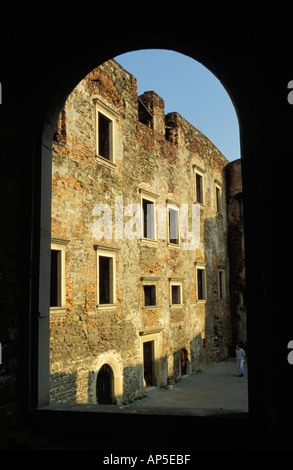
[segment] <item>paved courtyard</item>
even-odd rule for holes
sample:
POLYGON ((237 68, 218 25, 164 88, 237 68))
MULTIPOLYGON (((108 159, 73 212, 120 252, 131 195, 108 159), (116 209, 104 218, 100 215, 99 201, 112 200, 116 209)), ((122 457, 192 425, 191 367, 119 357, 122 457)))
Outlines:
POLYGON ((128 405, 120 406, 119 408, 132 413, 134 412, 144 413, 155 412, 161 414, 200 415, 207 415, 248 412, 247 364, 244 365, 245 372, 244 377, 238 377, 235 358, 229 358, 223 361, 215 363, 190 376, 185 376, 170 390, 163 388, 154 387, 147 391, 145 398, 135 401, 128 405))

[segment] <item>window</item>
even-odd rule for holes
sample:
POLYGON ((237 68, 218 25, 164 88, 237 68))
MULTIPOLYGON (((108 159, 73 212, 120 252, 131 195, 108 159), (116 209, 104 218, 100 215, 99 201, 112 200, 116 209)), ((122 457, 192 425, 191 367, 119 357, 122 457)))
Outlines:
POLYGON ((61 250, 57 250, 53 249, 55 250, 51 250, 51 270, 50 293, 50 306, 53 307, 61 306, 61 250))
POLYGON ((154 285, 145 285, 143 286, 144 292, 144 306, 155 306, 156 304, 156 286, 154 285))
POLYGON ((50 305, 51 309, 55 309, 66 308, 66 300, 65 277, 65 248, 69 240, 53 239, 51 245, 51 254, 50 289, 50 305))
POLYGON ((220 182, 216 181, 215 182, 215 194, 216 206, 216 210, 217 214, 221 214, 222 212, 222 186, 220 182))
POLYGON ((106 256, 99 256, 99 304, 113 304, 113 258, 106 256))
POLYGON ((168 206, 168 235, 169 243, 175 245, 179 245, 180 238, 179 229, 179 208, 174 204, 172 204, 168 206))
POLYGON ((112 161, 112 121, 100 112, 98 112, 98 154, 104 158, 112 161))
POLYGON ((219 270, 218 268, 218 295, 219 299, 225 299, 226 297, 225 278, 225 270, 220 268, 219 270))
POLYGON ((204 203, 204 170, 201 169, 195 165, 194 166, 194 196, 195 202, 196 202, 203 205, 204 203))
POLYGON ((155 239, 155 234, 154 213, 154 202, 150 201, 146 199, 142 199, 143 222, 143 238, 155 239))
POLYGON ((183 303, 182 290, 182 281, 170 279, 170 305, 173 306, 180 305, 183 303))
POLYGON ((171 288, 171 298, 172 304, 181 304, 181 299, 180 286, 178 285, 172 285, 171 288))
POLYGON ((97 306, 104 306, 115 305, 116 301, 116 253, 119 249, 104 246, 100 245, 96 245, 95 248, 97 251, 97 306))
POLYGON ((156 231, 156 225, 155 206, 155 202, 158 197, 158 195, 142 189, 140 189, 141 197, 141 202, 142 218, 141 216, 142 224, 142 238, 150 240, 156 240, 157 236, 156 231))
POLYGON ((115 167, 115 125, 116 119, 119 115, 104 103, 97 98, 94 98, 96 122, 96 155, 100 162, 111 168, 115 167))
POLYGON ((204 266, 197 266, 196 271, 197 294, 197 300, 200 301, 206 300, 206 271, 204 266))
POLYGON ((143 308, 154 307, 152 306, 157 306, 157 282, 160 278, 149 276, 147 277, 143 277, 141 278, 142 282, 143 294, 142 304, 143 308))

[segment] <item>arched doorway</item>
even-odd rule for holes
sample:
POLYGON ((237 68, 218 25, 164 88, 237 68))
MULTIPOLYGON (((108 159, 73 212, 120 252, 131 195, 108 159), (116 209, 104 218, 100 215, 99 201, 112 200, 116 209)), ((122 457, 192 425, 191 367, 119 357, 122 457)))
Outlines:
POLYGON ((96 384, 96 399, 98 404, 113 404, 113 372, 111 368, 108 364, 104 364, 100 369, 97 375, 96 384))

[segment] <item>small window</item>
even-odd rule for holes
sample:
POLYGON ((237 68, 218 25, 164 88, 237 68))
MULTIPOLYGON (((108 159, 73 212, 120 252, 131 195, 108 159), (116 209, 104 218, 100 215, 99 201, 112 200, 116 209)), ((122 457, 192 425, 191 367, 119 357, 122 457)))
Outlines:
POLYGON ((205 170, 201 169, 195 165, 194 166, 194 196, 195 202, 204 205, 204 176, 205 170))
POLYGON ((96 148, 95 150, 97 159, 103 164, 113 170, 116 166, 115 161, 115 145, 116 125, 116 121, 120 116, 112 109, 98 98, 92 98, 95 106, 96 136, 96 148))
POLYGON ((196 173, 196 202, 203 204, 203 188, 202 175, 196 173))
POLYGON ((61 250, 51 249, 51 269, 50 292, 50 307, 56 307, 61 306, 61 292, 62 288, 61 281, 61 250))
POLYGON ((215 194, 216 210, 217 214, 222 214, 222 185, 220 182, 216 181, 215 182, 215 194))
POLYGON ((219 269, 218 272, 218 287, 219 299, 225 299, 226 295, 225 284, 225 273, 224 269, 219 269))
POLYGON ((178 305, 182 305, 183 301, 182 290, 182 281, 181 281, 174 279, 170 279, 170 303, 171 307, 174 306, 178 305))
POLYGON ((99 304, 113 304, 113 258, 105 256, 99 256, 99 304))
POLYGON ((156 304, 156 285, 145 285, 143 286, 144 292, 144 306, 155 306, 156 304))
POLYGON ((108 160, 112 161, 112 121, 100 112, 98 112, 98 155, 99 155, 108 160))
POLYGON ((95 245, 94 247, 97 252, 97 302, 98 306, 105 307, 112 305, 115 307, 116 297, 116 253, 119 249, 104 246, 102 245, 95 245))
POLYGON ((56 239, 54 238, 51 244, 51 258, 50 281, 50 307, 53 309, 62 308, 60 309, 66 308, 66 295, 65 272, 65 250, 69 240, 56 239))
POLYGON ((206 272, 205 268, 198 267, 196 271, 197 271, 197 300, 201 301, 202 300, 206 300, 206 272))
POLYGON ((179 245, 179 212, 177 208, 173 208, 169 207, 168 210, 168 214, 169 222, 168 220, 169 234, 169 243, 179 245))
POLYGON ((143 238, 154 239, 155 239, 155 213, 154 206, 155 208, 154 202, 146 199, 142 199, 143 222, 143 238))
POLYGON ((172 304, 181 304, 180 286, 178 285, 173 285, 171 286, 172 304))

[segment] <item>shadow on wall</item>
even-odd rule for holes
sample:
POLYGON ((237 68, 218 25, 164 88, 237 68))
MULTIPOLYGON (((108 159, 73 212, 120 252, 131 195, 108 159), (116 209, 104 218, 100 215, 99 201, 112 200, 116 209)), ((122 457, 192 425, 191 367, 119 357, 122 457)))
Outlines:
MULTIPOLYGON (((128 404, 137 399, 142 398, 145 394, 149 387, 167 387, 185 376, 191 375, 201 369, 204 363, 210 364, 208 348, 202 346, 204 343, 200 334, 190 342, 190 348, 180 348, 172 354, 173 365, 168 367, 167 358, 168 357, 164 356, 154 361, 150 361, 146 364, 139 364, 123 368, 122 376, 116 377, 117 370, 115 371, 110 364, 105 363, 100 367, 98 371, 90 371, 87 375, 87 387, 88 397, 87 404, 100 405, 119 405, 128 404), (172 376, 168 375, 168 369, 174 371, 172 376)), ((83 384, 78 382, 76 373, 55 373, 51 375, 51 393, 54 398, 50 403, 68 404, 85 403, 85 401, 79 401, 77 397, 77 390, 82 388, 83 384)))

